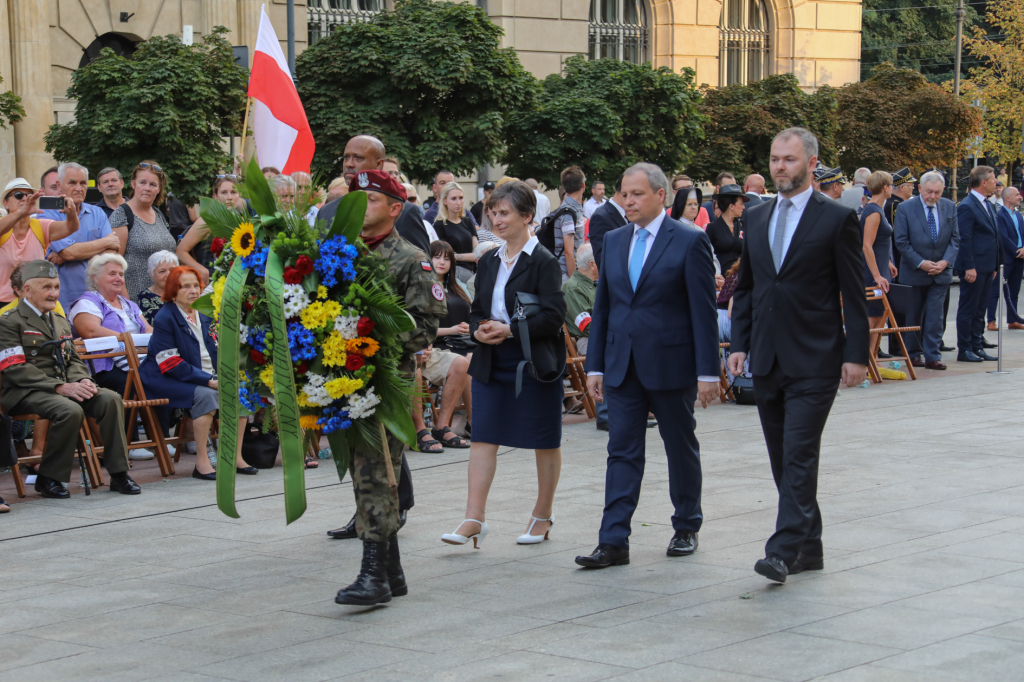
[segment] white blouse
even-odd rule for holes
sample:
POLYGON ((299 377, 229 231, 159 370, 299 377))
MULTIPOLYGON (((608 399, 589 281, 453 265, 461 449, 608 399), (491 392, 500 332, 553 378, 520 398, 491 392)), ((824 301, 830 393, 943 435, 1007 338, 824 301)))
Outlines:
POLYGON ((201 358, 201 369, 208 374, 214 375, 215 373, 211 357, 205 345, 204 339, 198 312, 192 311, 196 318, 194 322, 177 304, 176 307, 185 319, 192 333, 199 343, 200 354, 201 358))
POLYGON ((503 257, 507 248, 507 242, 502 244, 499 248, 493 250, 494 256, 500 260, 492 297, 491 308, 491 319, 510 324, 510 317, 506 307, 505 289, 511 274, 519 260, 520 255, 525 252, 531 255, 539 242, 536 236, 531 236, 523 248, 511 263, 506 265, 503 257))

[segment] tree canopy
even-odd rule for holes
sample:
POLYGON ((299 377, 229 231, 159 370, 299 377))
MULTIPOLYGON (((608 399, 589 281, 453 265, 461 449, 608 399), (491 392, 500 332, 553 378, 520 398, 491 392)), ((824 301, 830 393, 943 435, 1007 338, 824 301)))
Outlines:
POLYGON ((565 60, 562 74, 552 74, 546 78, 532 107, 513 112, 504 131, 508 146, 503 162, 507 164, 509 175, 534 178, 550 187, 558 186, 560 172, 567 166, 578 165, 586 172, 590 181, 600 179, 611 183, 628 167, 640 161, 655 163, 670 174, 688 163, 695 146, 703 136, 702 127, 707 121, 697 108, 700 96, 694 84, 695 74, 690 68, 677 75, 666 67, 653 69, 650 64, 639 65, 610 59, 590 60, 578 56, 565 60))
POLYGON ((75 161, 95 171, 110 165, 126 173, 143 159, 155 159, 165 171, 170 189, 178 198, 190 204, 209 193, 215 174, 232 165, 221 138, 240 133, 246 95, 247 70, 235 64, 230 43, 224 37, 228 29, 217 27, 199 43, 184 45, 178 35, 155 37, 141 43, 131 57, 120 57, 107 47, 97 59, 73 73, 67 97, 76 100, 76 119, 73 123, 52 125, 45 137, 46 149, 59 161, 75 161))
POLYGON ((400 159, 404 171, 416 180, 427 181, 441 167, 462 175, 499 157, 503 148, 502 131, 507 113, 528 104, 536 87, 536 80, 522 67, 514 50, 499 48, 503 30, 492 22, 485 11, 466 3, 434 2, 430 0, 398 0, 393 11, 378 13, 371 22, 340 25, 332 35, 313 44, 297 58, 298 87, 317 146, 312 169, 335 176, 340 174, 344 147, 352 136, 365 133, 380 138, 390 154, 400 159))
POLYGON ((867 81, 848 85, 838 90, 839 133, 837 139, 840 163, 847 175, 862 166, 874 169, 896 170, 906 166, 917 172, 925 168, 950 166, 966 154, 969 141, 980 132, 981 113, 965 100, 958 99, 939 86, 928 82, 925 76, 912 69, 882 63, 867 81))
POLYGON ((763 175, 771 187, 768 164, 772 139, 779 131, 792 126, 805 127, 818 137, 820 149, 819 156, 824 164, 833 163, 837 157, 835 140, 837 124, 836 110, 836 90, 825 86, 811 94, 802 91, 794 74, 772 75, 754 83, 717 88, 702 86, 703 99, 699 108, 707 121, 704 138, 697 148, 693 161, 686 169, 687 174, 698 180, 713 181, 718 173, 726 171, 733 173, 740 180, 747 175, 757 173, 763 175))

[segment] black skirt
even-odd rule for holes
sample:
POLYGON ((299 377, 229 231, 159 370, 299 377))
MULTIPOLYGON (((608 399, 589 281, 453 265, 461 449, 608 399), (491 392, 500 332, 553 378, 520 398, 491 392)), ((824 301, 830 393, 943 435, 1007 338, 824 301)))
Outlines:
POLYGON ((490 381, 486 385, 474 379, 472 383, 473 409, 473 441, 527 449, 552 449, 560 447, 561 440, 563 385, 561 380, 543 384, 533 378, 529 369, 524 367, 521 393, 517 399, 515 392, 516 368, 524 358, 519 342, 513 338, 493 347, 490 381))

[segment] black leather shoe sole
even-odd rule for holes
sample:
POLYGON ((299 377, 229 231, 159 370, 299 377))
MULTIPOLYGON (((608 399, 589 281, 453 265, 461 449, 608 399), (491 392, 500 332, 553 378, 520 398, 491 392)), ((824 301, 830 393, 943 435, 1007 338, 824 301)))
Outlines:
POLYGON ((51 499, 70 499, 70 493, 66 489, 62 491, 57 492, 53 492, 46 490, 35 489, 35 493, 36 491, 41 497, 51 499))
POLYGON ((974 363, 983 362, 982 358, 977 356, 973 354, 967 355, 958 355, 957 362, 970 362, 974 363))
POLYGON ((208 474, 204 474, 200 472, 195 468, 192 473, 192 477, 201 480, 216 481, 216 472, 212 472, 208 474))
POLYGON ((608 563, 600 563, 588 561, 589 557, 577 557, 575 561, 578 565, 585 568, 598 569, 609 568, 607 567, 628 565, 630 561, 629 557, 627 556, 608 563))
POLYGON ((695 553, 697 547, 692 547, 688 549, 683 549, 670 547, 666 552, 666 555, 670 557, 676 557, 689 556, 695 553))
POLYGON ((596 425, 596 429, 602 431, 608 432, 609 431, 609 427, 608 423, 597 423, 596 425))
POLYGON ((778 571, 772 564, 763 559, 757 561, 754 568, 755 572, 771 580, 781 583, 785 583, 787 575, 778 571))
POLYGON ((789 570, 790 575, 798 574, 805 571, 818 571, 823 570, 824 565, 823 558, 814 557, 800 556, 789 570))
POLYGON ((340 590, 336 597, 335 602, 342 605, 372 606, 389 602, 392 600, 393 593, 389 591, 384 595, 375 599, 363 599, 346 594, 340 590))
POLYGON ((141 488, 137 485, 130 486, 128 485, 124 485, 117 487, 111 486, 110 489, 111 492, 115 492, 126 495, 136 495, 141 494, 141 488))
POLYGON ((391 591, 391 596, 396 597, 406 596, 408 593, 408 586, 404 581, 398 586, 391 585, 389 580, 389 584, 391 591))

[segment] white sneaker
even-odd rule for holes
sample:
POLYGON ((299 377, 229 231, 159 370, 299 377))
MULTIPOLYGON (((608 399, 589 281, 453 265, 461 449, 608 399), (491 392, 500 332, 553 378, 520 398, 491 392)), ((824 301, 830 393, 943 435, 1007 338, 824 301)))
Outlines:
POLYGON ((189 454, 197 454, 196 444, 194 440, 189 442, 185 443, 185 451, 189 454))
POLYGON ((129 451, 128 459, 133 460, 149 460, 154 459, 155 455, 150 449, 134 449, 129 451))
POLYGON ((172 457, 174 457, 176 453, 176 449, 175 445, 171 444, 166 444, 166 447, 168 451, 168 454, 172 457))

